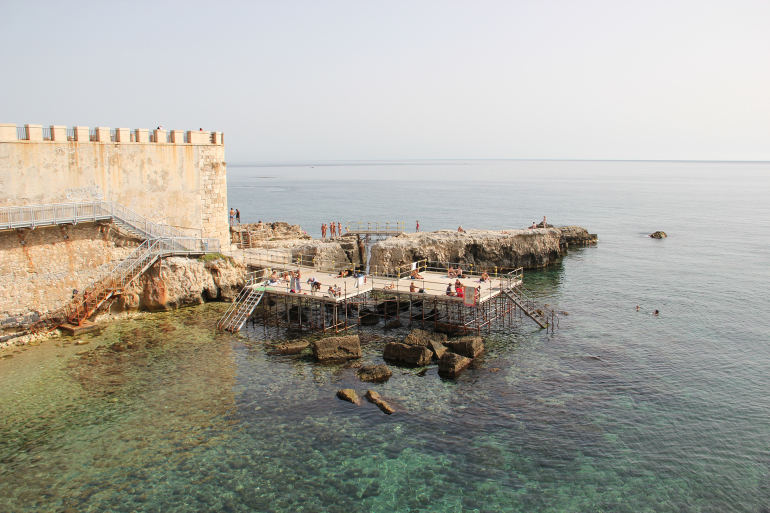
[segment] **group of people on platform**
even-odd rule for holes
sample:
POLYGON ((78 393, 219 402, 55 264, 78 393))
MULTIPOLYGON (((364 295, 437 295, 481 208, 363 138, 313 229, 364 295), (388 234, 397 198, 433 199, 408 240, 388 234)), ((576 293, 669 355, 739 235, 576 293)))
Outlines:
POLYGON ((342 235, 341 232, 341 222, 330 222, 329 224, 323 223, 321 227, 322 238, 326 238, 328 232, 329 237, 333 237, 342 235))

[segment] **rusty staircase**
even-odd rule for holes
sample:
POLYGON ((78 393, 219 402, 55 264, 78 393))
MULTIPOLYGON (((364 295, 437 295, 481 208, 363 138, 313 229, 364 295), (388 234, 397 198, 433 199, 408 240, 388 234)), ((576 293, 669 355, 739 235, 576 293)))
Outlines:
POLYGON ((252 313, 263 297, 265 292, 264 285, 271 271, 270 269, 264 269, 250 274, 246 284, 223 316, 217 324, 218 329, 232 332, 239 331, 245 322, 252 313))

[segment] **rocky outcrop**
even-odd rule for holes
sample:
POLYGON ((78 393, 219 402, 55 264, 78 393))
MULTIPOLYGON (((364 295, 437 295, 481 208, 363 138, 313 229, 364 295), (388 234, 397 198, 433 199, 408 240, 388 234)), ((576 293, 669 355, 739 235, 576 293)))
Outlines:
POLYGON ((435 358, 440 359, 449 349, 443 344, 437 341, 431 340, 430 343, 430 349, 433 351, 435 358))
POLYGON ((240 242, 239 236, 240 232, 259 232, 266 235, 269 240, 306 239, 311 239, 311 236, 301 229, 300 225, 291 225, 286 222, 278 222, 270 223, 266 222, 264 223, 250 223, 231 227, 232 242, 240 242))
POLYGON ((361 353, 360 340, 358 335, 349 335, 351 336, 334 337, 330 337, 313 342, 313 354, 317 361, 344 360, 361 357, 361 353))
POLYGON ((652 238, 659 239, 666 238, 667 236, 667 234, 665 232, 661 231, 657 231, 649 235, 652 238))
POLYGON ((484 351, 484 345, 481 337, 468 336, 444 342, 444 343, 451 352, 470 358, 475 358, 484 351))
POLYGON ((407 345, 421 346, 430 348, 432 340, 439 343, 445 343, 447 340, 447 335, 443 333, 433 333, 425 330, 417 329, 413 329, 404 339, 403 343, 407 345))
POLYGON ((386 345, 383 356, 384 359, 399 362, 422 366, 430 364, 432 359, 433 352, 426 347, 410 345, 395 342, 391 342, 386 345))
POLYGON ((246 268, 240 264, 229 259, 221 259, 206 261, 183 257, 169 257, 156 264, 142 276, 130 284, 116 302, 113 311, 139 310, 160 311, 171 310, 186 306, 197 305, 209 300, 219 300, 232 301, 244 285, 246 268))
POLYGON ((380 382, 388 380, 392 376, 392 372, 387 365, 381 364, 379 365, 368 365, 360 367, 357 373, 360 380, 367 382, 380 382))
POLYGON ((541 267, 554 262, 563 255, 569 246, 579 244, 588 244, 596 241, 596 235, 589 234, 585 229, 571 226, 558 228, 494 231, 486 230, 469 230, 462 232, 447 230, 432 232, 407 233, 392 237, 373 245, 371 251, 371 266, 390 268, 424 259, 431 261, 448 262, 508 268, 524 267, 529 268, 541 267))
POLYGON ((448 377, 454 377, 471 364, 473 360, 469 358, 450 352, 444 354, 439 361, 439 374, 448 377))

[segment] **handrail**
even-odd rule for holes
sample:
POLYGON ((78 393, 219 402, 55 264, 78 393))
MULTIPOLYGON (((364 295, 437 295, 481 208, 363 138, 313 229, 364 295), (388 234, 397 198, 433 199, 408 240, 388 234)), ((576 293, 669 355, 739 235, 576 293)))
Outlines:
MULTIPOLYGON (((403 233, 405 230, 405 221, 387 222, 355 222, 347 221, 345 227, 346 233, 380 234, 394 234, 403 233)), ((342 234, 337 234, 341 236, 342 234)))

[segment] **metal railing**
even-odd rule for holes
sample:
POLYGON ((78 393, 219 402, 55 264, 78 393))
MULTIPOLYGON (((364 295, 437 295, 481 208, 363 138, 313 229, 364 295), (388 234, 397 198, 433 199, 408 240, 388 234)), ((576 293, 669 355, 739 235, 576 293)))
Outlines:
POLYGON ((97 141, 97 130, 95 129, 89 129, 89 141, 97 141))
POLYGON ((26 127, 22 126, 18 126, 16 127, 17 133, 17 139, 20 140, 27 140, 27 131, 26 127))
POLYGON ((405 224, 403 221, 391 222, 350 222, 350 221, 345 224, 346 233, 371 234, 396 234, 403 233, 405 229, 405 224))
POLYGON ((187 234, 166 224, 154 223, 116 202, 103 202, 67 203, 0 208, 0 229, 9 229, 66 224, 76 224, 80 222, 91 222, 99 220, 113 219, 143 234, 148 238, 188 238, 187 234))
POLYGON ((279 250, 257 249, 244 252, 244 259, 247 264, 259 266, 271 266, 276 268, 289 269, 295 269, 300 267, 311 268, 319 271, 326 272, 338 273, 342 271, 355 271, 355 264, 347 261, 341 262, 329 260, 319 259, 313 256, 301 254, 293 254, 287 250, 279 250))
POLYGON ((111 129, 110 132, 110 141, 113 142, 117 142, 117 129, 111 129))
POLYGON ((67 141, 74 141, 75 139, 75 130, 74 128, 72 129, 66 129, 66 135, 67 141))
POLYGON ((45 141, 51 141, 52 139, 52 131, 50 127, 43 127, 42 130, 42 139, 45 141))

